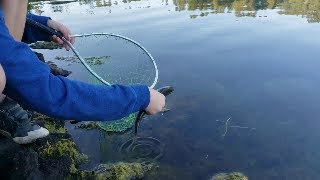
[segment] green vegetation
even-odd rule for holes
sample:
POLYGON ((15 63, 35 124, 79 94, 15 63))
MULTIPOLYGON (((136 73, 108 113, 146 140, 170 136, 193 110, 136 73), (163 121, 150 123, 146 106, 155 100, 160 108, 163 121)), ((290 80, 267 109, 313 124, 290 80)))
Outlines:
MULTIPOLYGON (((110 58, 110 56, 105 56, 95 57, 91 56, 93 57, 87 57, 83 59, 90 65, 101 65, 105 63, 108 58, 110 58)), ((56 56, 55 59, 60 61, 64 61, 73 63, 76 62, 80 63, 80 61, 78 61, 78 57, 76 56, 56 56)))
POLYGON ((100 65, 104 64, 107 59, 111 57, 109 56, 103 56, 99 57, 89 57, 85 58, 85 61, 90 65, 100 65))
POLYGON ((64 122, 62 121, 57 120, 41 114, 37 113, 34 116, 34 120, 41 123, 50 133, 66 133, 66 128, 64 126, 64 122))
MULTIPOLYGON (((316 22, 320 22, 320 0, 258 0, 260 1, 254 0, 171 0, 176 7, 176 11, 182 11, 186 10, 191 11, 199 10, 205 12, 202 12, 198 15, 192 15, 189 17, 193 18, 200 17, 207 14, 205 13, 221 13, 230 12, 234 11, 235 15, 239 17, 245 16, 256 17, 257 11, 263 9, 271 9, 280 8, 279 14, 294 15, 299 15, 306 18, 311 23, 316 22)), ((97 0, 91 1, 77 0, 81 4, 92 4, 97 7, 117 5, 117 1, 108 0, 108 1, 97 0)), ((37 0, 33 0, 29 5, 29 10, 41 11, 43 4, 37 2, 37 0)), ((133 0, 125 0, 124 3, 129 3, 133 0)), ((54 4, 51 5, 54 6, 54 4)))
POLYGON ((77 61, 79 59, 75 56, 56 56, 55 59, 61 61, 72 62, 72 63, 77 61))
MULTIPOLYGON (((278 14, 295 15, 300 15, 308 19, 308 22, 320 22, 320 1, 316 0, 262 0, 258 1, 254 0, 173 0, 173 2, 177 7, 177 11, 187 10, 192 11, 196 10, 205 11, 208 13, 209 9, 211 13, 221 13, 230 12, 234 11, 235 15, 239 17, 245 16, 256 17, 257 11, 263 9, 274 9, 278 7, 282 10, 278 14)), ((192 15, 189 17, 194 18, 198 16, 206 12, 201 12, 201 14, 199 15, 192 15)))
POLYGON ((303 17, 307 18, 308 22, 312 23, 316 22, 320 22, 320 1, 318 0, 287 0, 280 4, 280 8, 284 9, 278 13, 280 14, 291 15, 300 15, 303 17))
POLYGON ((243 174, 239 172, 233 172, 231 173, 220 173, 215 175, 210 179, 213 180, 248 180, 248 178, 243 174))
POLYGON ((63 139, 54 144, 49 144, 51 143, 47 142, 47 145, 41 148, 39 152, 40 157, 45 158, 58 158, 65 155, 70 157, 72 161, 72 163, 70 166, 70 173, 74 173, 77 172, 76 165, 85 161, 88 157, 85 155, 79 152, 74 142, 68 139, 63 139))
POLYGON ((85 170, 87 171, 82 171, 80 170, 75 173, 71 175, 70 179, 93 179, 100 180, 104 179, 113 180, 122 180, 137 179, 142 178, 145 176, 146 172, 150 171, 154 166, 153 164, 149 164, 147 165, 139 163, 130 163, 118 162, 116 163, 102 164, 95 168, 95 169, 91 171, 85 170))
POLYGON ((55 49, 59 49, 63 48, 63 46, 53 42, 46 42, 40 41, 38 42, 37 42, 30 44, 30 47, 33 49, 48 49, 52 50, 55 49))
POLYGON ((153 166, 153 164, 146 165, 139 163, 131 163, 117 162, 119 163, 111 164, 103 164, 98 167, 96 172, 101 176, 105 177, 106 179, 115 180, 122 180, 133 179, 142 178, 146 172, 151 170, 153 166))

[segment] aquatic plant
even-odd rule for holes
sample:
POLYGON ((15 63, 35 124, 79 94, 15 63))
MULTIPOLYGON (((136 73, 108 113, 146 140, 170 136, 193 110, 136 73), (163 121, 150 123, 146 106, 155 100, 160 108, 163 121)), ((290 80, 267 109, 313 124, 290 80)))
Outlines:
POLYGON ((89 65, 100 65, 104 64, 107 59, 111 57, 109 56, 102 56, 100 57, 86 57, 85 60, 89 65))
POLYGON ((75 127, 88 130, 94 129, 98 129, 99 127, 97 123, 98 122, 86 122, 81 124, 75 127))
POLYGON ((243 174, 239 172, 234 172, 230 173, 219 173, 214 175, 210 180, 248 180, 248 178, 243 174))
POLYGON ((145 176, 146 172, 150 171, 154 166, 154 164, 132 163, 119 162, 115 163, 101 164, 92 170, 91 171, 87 170, 79 170, 75 173, 74 173, 68 178, 71 179, 94 179, 98 180, 102 179, 115 180, 126 180, 133 179, 142 178, 145 176))
POLYGON ((56 56, 55 59, 61 61, 72 62, 72 63, 77 61, 79 59, 75 56, 56 56))
POLYGON ((48 142, 47 143, 45 146, 40 149, 39 153, 40 157, 45 158, 58 158, 63 156, 67 156, 71 158, 72 162, 69 169, 70 169, 70 173, 74 173, 78 171, 77 170, 76 165, 82 163, 88 159, 89 158, 85 155, 79 152, 74 142, 68 139, 63 139, 53 144, 52 144, 48 142))
POLYGON ((52 50, 55 49, 59 49, 63 48, 63 46, 59 44, 52 42, 46 42, 41 41, 37 42, 30 44, 30 47, 33 49, 48 49, 52 50))
POLYGON ((105 177, 106 179, 117 180, 124 180, 131 179, 142 178, 146 172, 152 169, 153 165, 154 164, 147 164, 149 165, 138 163, 131 163, 117 162, 119 163, 111 164, 104 164, 100 165, 97 167, 96 172, 101 176, 105 177))
MULTIPOLYGON (((106 56, 108 55, 104 56, 99 56, 97 57, 93 56, 84 58, 86 62, 90 65, 101 65, 105 63, 108 58, 110 58, 110 56, 106 56)), ((76 56, 56 56, 55 59, 60 61, 64 61, 68 62, 75 63, 75 62, 80 63, 80 61, 78 61, 78 57, 76 56)))

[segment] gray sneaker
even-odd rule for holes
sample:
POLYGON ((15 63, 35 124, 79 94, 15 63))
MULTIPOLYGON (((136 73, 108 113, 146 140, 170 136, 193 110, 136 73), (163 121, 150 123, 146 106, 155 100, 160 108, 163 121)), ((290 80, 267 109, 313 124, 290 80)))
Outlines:
POLYGON ((31 123, 32 116, 26 111, 16 102, 10 98, 6 97, 2 103, 0 103, 0 133, 7 137, 12 139, 14 141, 19 144, 27 144, 35 141, 36 139, 45 137, 49 134, 48 130, 36 124, 31 123))

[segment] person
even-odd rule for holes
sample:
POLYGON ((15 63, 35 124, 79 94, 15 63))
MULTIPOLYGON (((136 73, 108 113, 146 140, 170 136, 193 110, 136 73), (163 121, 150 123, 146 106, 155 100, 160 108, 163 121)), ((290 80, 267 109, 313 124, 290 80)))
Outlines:
MULTIPOLYGON (((73 43, 76 41, 70 37, 70 32, 68 28, 62 24, 48 17, 31 14, 27 14, 27 0, 0 0, 0 77, 0 88, 2 95, 0 95, 0 132, 9 133, 17 144, 27 144, 32 142, 39 138, 46 137, 49 133, 45 128, 31 122, 31 116, 19 105, 26 106, 33 110, 55 118, 64 119, 71 119, 81 121, 96 120, 103 121, 107 121, 119 119, 139 110, 145 110, 149 114, 155 114, 161 111, 165 104, 165 97, 155 90, 143 85, 115 85, 109 86, 97 85, 93 85, 78 81, 71 80, 61 76, 55 76, 51 74, 47 65, 40 61, 26 43, 31 43, 37 41, 48 41, 52 40, 57 43, 62 44, 62 40, 54 36, 51 39, 49 35, 44 33, 25 24, 26 16, 42 24, 50 27, 62 32, 65 38, 69 39, 73 43)), ((69 46, 65 48, 69 51, 69 46)))

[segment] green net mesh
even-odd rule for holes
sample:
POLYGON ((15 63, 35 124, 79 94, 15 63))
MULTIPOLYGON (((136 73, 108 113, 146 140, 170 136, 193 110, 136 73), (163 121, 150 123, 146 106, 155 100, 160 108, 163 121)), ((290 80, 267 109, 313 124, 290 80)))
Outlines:
POLYGON ((120 133, 125 131, 131 128, 132 128, 134 121, 136 117, 136 116, 135 112, 134 114, 131 114, 127 117, 123 118, 119 120, 106 122, 99 122, 97 123, 98 127, 105 131, 110 132, 120 133))

